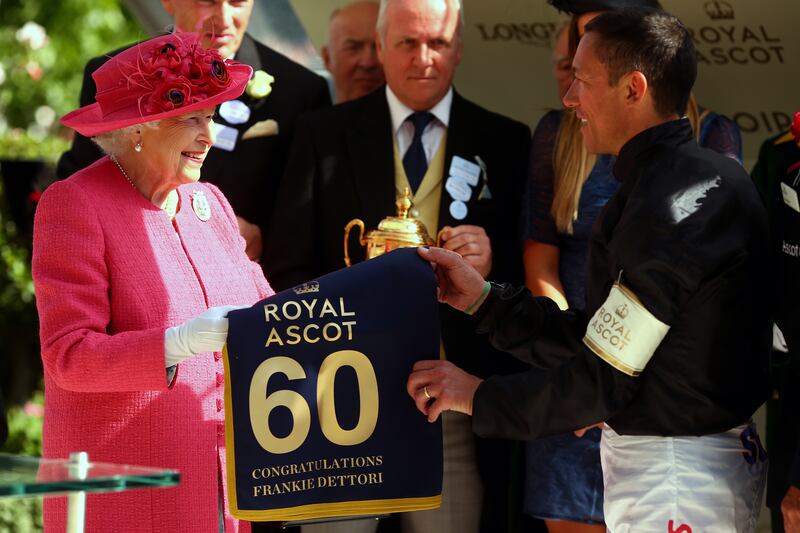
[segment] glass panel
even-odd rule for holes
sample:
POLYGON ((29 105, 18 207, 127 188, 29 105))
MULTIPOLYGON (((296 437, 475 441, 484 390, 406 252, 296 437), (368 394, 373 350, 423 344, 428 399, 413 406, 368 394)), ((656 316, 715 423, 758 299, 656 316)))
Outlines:
POLYGON ((88 462, 84 467, 65 459, 45 459, 5 454, 0 453, 0 497, 15 497, 67 493, 76 491, 99 492, 108 492, 147 487, 167 487, 177 485, 180 479, 179 473, 174 470, 103 463, 88 462))

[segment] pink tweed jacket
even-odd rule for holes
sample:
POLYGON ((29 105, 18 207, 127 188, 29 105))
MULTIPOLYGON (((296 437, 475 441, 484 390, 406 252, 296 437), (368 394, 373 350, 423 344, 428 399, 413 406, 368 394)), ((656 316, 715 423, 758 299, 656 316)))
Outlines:
MULTIPOLYGON (((87 496, 86 530, 94 532, 218 532, 219 490, 226 491, 224 424, 224 374, 220 353, 205 353, 181 363, 171 384, 165 380, 164 330, 199 314, 210 307, 228 304, 250 305, 273 293, 258 265, 248 260, 232 208, 214 185, 196 183, 179 186, 179 209, 173 221, 136 191, 107 157, 62 182, 55 183, 43 194, 36 215, 34 231, 33 276, 36 290, 45 381, 44 456, 63 459, 75 451, 88 451, 90 460, 179 469, 182 481, 177 488, 140 490, 87 496), (206 223, 193 210, 193 193, 203 192, 212 214, 206 223)), ((65 531, 65 498, 46 500, 45 523, 49 531, 65 531)), ((249 524, 232 519, 225 504, 225 532, 250 532, 249 524)))

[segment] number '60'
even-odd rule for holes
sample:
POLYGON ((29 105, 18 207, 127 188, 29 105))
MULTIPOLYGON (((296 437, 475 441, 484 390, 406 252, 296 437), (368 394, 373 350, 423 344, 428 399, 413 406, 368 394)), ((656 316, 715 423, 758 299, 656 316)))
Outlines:
MULTIPOLYGON (((325 437, 334 444, 342 446, 357 445, 367 440, 372 434, 377 424, 378 412, 378 391, 376 375, 370 361, 363 353, 353 350, 341 350, 328 355, 321 364, 317 381, 317 404, 321 429, 325 437), (334 392, 335 377, 339 369, 347 365, 354 369, 358 381, 360 404, 358 424, 350 430, 343 429, 337 420, 334 392)), ((300 447, 309 433, 311 422, 310 408, 303 396, 293 390, 280 390, 265 396, 268 381, 276 373, 284 374, 289 380, 305 379, 306 375, 301 365, 295 360, 288 357, 279 356, 267 359, 258 366, 252 377, 249 392, 249 410, 251 426, 258 442, 266 451, 277 454, 289 453, 300 447), (288 408, 293 418, 292 431, 284 437, 275 437, 269 426, 269 416, 272 410, 282 406, 288 408)))

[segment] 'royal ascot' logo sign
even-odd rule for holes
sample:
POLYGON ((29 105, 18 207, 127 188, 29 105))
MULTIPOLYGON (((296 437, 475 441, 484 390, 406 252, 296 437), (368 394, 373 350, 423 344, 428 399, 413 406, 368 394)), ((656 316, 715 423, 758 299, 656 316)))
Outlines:
POLYGON ((734 7, 730 3, 723 0, 711 0, 703 3, 703 10, 711 23, 689 29, 696 46, 699 65, 709 66, 783 64, 785 63, 785 46, 780 36, 773 30, 762 24, 756 24, 751 21, 747 24, 737 24, 734 7))
POLYGON ((439 358, 439 325, 435 278, 429 264, 421 260, 414 249, 403 249, 384 255, 277 294, 248 309, 229 314, 229 333, 225 356, 227 473, 232 515, 248 520, 285 521, 430 509, 440 506, 442 474, 441 424, 428 424, 404 389, 415 360, 439 358))
POLYGON ((707 15, 713 20, 730 20, 734 19, 734 9, 730 4, 722 0, 711 0, 705 3, 704 8, 707 15))

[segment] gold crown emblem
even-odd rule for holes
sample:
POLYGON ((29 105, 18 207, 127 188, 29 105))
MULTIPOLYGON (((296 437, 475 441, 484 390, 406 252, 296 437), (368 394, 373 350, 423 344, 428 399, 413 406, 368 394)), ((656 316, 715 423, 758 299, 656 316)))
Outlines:
POLYGON ((319 292, 319 281, 311 281, 306 283, 305 283, 294 288, 294 292, 298 295, 302 294, 313 293, 319 292))
POLYGON ((615 309, 615 314, 617 314, 620 318, 624 319, 627 317, 628 313, 627 304, 622 304, 615 309))
POLYGON ((712 20, 727 20, 734 19, 734 11, 732 6, 727 2, 723 0, 712 0, 705 3, 704 6, 706 13, 712 20))

